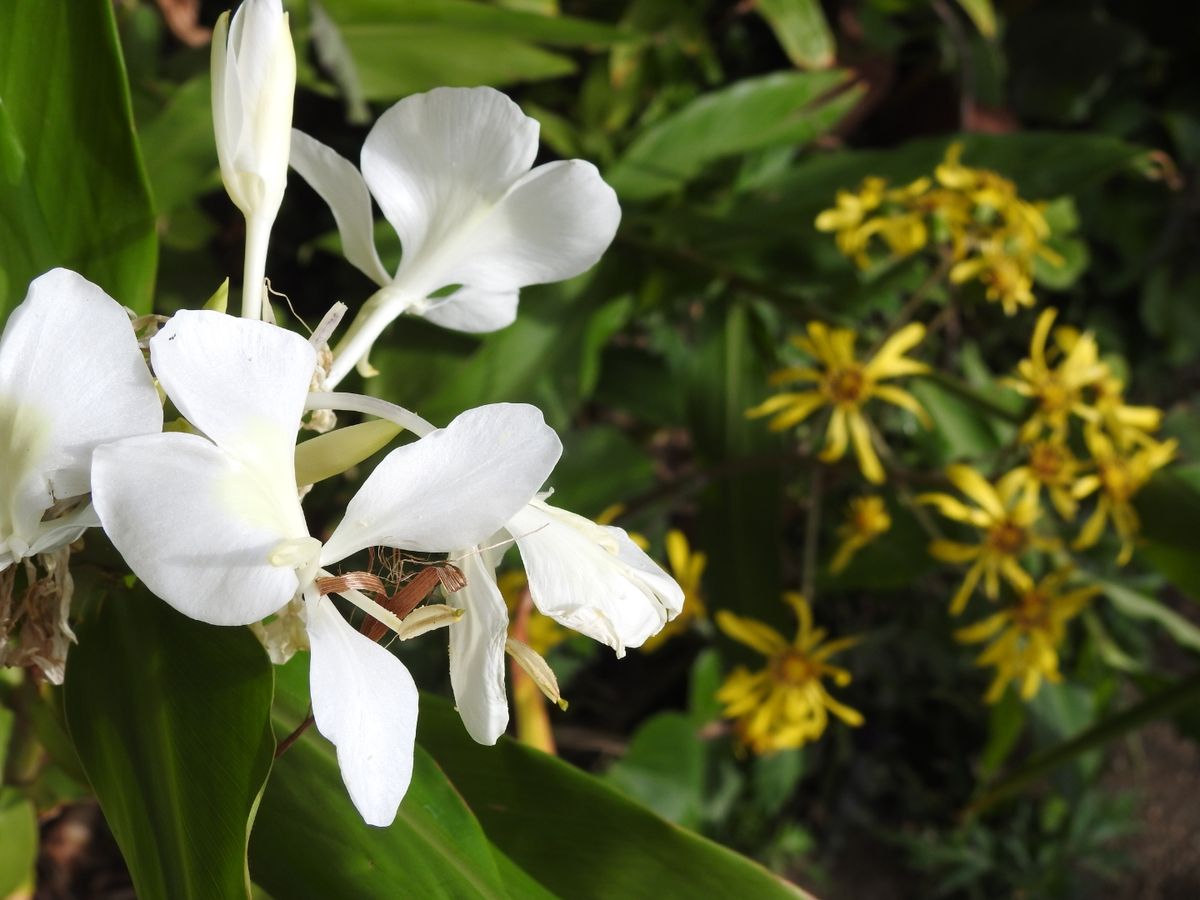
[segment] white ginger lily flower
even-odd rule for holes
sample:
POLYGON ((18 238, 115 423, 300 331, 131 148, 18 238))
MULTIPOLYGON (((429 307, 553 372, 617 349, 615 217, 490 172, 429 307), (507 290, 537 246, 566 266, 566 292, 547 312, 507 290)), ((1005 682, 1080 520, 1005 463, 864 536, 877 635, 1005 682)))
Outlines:
POLYGON ((170 433, 115 442, 96 453, 92 493, 103 525, 135 574, 170 605, 195 619, 221 625, 249 625, 284 607, 302 591, 311 654, 310 684, 315 725, 336 745, 340 768, 352 800, 369 825, 390 824, 411 778, 418 691, 403 664, 386 649, 355 630, 311 583, 320 569, 369 546, 383 546, 435 553, 484 541, 531 498, 557 462, 562 446, 534 407, 500 403, 465 412, 449 424, 387 454, 350 502, 344 518, 324 545, 310 535, 298 500, 294 464, 295 442, 316 360, 314 347, 297 335, 269 324, 205 311, 181 311, 150 341, 151 361, 162 386, 198 434, 170 433))
POLYGON ((286 187, 296 69, 288 15, 283 12, 280 0, 246 0, 231 19, 227 11, 219 19, 213 33, 211 60, 214 133, 221 173, 228 195, 245 216, 247 228, 243 294, 243 316, 260 319, 268 239, 286 187))
POLYGON ((441 326, 467 332, 490 332, 514 321, 520 287, 568 279, 593 267, 612 240, 621 216, 617 198, 592 164, 581 160, 551 162, 531 169, 538 147, 539 124, 504 95, 490 88, 440 88, 399 101, 379 118, 363 145, 361 174, 352 163, 304 133, 293 130, 291 165, 332 208, 347 260, 382 288, 364 306, 337 349, 329 383, 337 384, 357 362, 363 361, 382 330, 403 312, 414 312, 441 326), (372 195, 401 239, 403 256, 393 277, 382 265, 373 240, 372 195), (459 289, 447 298, 431 299, 429 295, 456 284, 459 289))
POLYGON ((24 302, 14 310, 0 340, 0 572, 18 561, 75 541, 87 526, 99 524, 89 504, 60 516, 47 518, 47 513, 59 503, 88 494, 93 453, 98 445, 120 438, 162 431, 162 408, 125 310, 100 288, 70 270, 55 269, 32 281, 24 302))
MULTIPOLYGON (((620 658, 628 647, 637 647, 682 611, 684 596, 680 586, 617 527, 598 525, 585 518, 535 499, 510 519, 505 528, 518 545, 527 575, 531 599, 538 610, 561 624, 612 647, 620 658)), ((468 733, 480 744, 494 744, 507 727, 509 712, 506 698, 504 660, 509 614, 494 577, 498 555, 459 551, 468 586, 449 596, 448 603, 467 610, 466 616, 449 631, 451 680, 456 703, 468 733)))

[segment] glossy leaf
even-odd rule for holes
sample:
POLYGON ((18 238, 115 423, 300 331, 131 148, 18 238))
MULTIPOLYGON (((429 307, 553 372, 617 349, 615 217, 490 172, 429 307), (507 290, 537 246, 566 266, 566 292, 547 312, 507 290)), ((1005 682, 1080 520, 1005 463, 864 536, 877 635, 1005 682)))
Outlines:
MULTIPOLYGON (((427 898, 508 898, 507 880, 521 881, 519 868, 506 866, 508 877, 503 877, 482 829, 453 786, 425 751, 417 749, 413 781, 392 826, 380 829, 366 825, 351 802, 341 778, 333 747, 312 728, 278 759, 260 807, 250 845, 251 873, 255 881, 275 897, 320 897, 393 898, 400 895, 427 898)), ((278 690, 274 716, 278 737, 286 736, 304 717, 308 702, 308 655, 300 654, 278 672, 278 690)))
POLYGON ((1159 472, 1135 497, 1134 503, 1142 523, 1142 540, 1139 544, 1140 555, 1194 599, 1200 600, 1200 529, 1200 465, 1175 466, 1159 472))
POLYGON ((65 687, 65 717, 79 757, 127 863, 138 896, 144 900, 247 896, 249 890, 245 848, 253 811, 270 768, 274 745, 268 722, 273 685, 270 662, 249 630, 211 626, 186 618, 143 590, 113 590, 91 606, 77 629, 79 644, 69 658, 65 687))
POLYGON ((503 737, 495 747, 478 746, 467 737, 457 715, 445 701, 424 696, 417 733, 419 743, 432 754, 477 816, 492 843, 550 892, 574 900, 593 898, 659 898, 668 887, 674 897, 752 897, 763 900, 806 896, 797 888, 720 845, 671 824, 566 763, 503 737))
POLYGON ((857 102, 859 89, 849 87, 845 72, 829 71, 808 73, 780 73, 742 80, 730 87, 701 96, 677 112, 644 130, 605 177, 624 199, 648 199, 673 192, 701 173, 708 164, 729 156, 779 145, 804 145, 836 125, 857 102))
POLYGON ((466 0, 407 0, 403 4, 385 0, 345 0, 327 5, 329 17, 337 33, 338 44, 351 59, 362 98, 369 100, 392 100, 441 85, 468 86, 483 84, 498 86, 571 74, 577 68, 570 57, 544 49, 537 44, 573 46, 606 44, 616 40, 622 33, 603 24, 557 16, 549 17, 466 0))
POLYGON ((153 207, 135 136, 127 82, 109 0, 41 0, 35 3, 0 3, 0 320, 23 298, 29 280, 54 266, 67 266, 80 272, 128 306, 145 313, 150 310, 157 254, 153 207))

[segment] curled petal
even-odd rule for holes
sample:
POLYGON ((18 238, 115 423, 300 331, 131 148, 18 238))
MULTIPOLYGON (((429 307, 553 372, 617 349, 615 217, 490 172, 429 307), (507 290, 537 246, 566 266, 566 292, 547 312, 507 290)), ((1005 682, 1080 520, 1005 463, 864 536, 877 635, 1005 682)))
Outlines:
POLYGON ((379 286, 388 284, 391 278, 380 261, 374 240, 374 219, 370 196, 365 180, 353 163, 320 142, 298 130, 292 129, 290 164, 331 209, 340 235, 343 253, 348 261, 379 286))
POLYGON ((509 620, 507 608, 495 581, 494 567, 477 552, 471 551, 461 556, 461 566, 467 579, 467 587, 447 596, 450 604, 465 610, 463 619, 449 628, 450 677, 456 705, 467 731, 476 742, 487 745, 493 745, 507 728, 509 713, 505 684, 505 645, 509 620))
POLYGON ((621 656, 627 647, 637 647, 681 611, 684 597, 681 588, 619 528, 597 525, 579 516, 535 500, 513 517, 506 527, 517 541, 527 573, 532 600, 539 610, 565 626, 609 645, 621 656))
POLYGON ((453 330, 470 333, 484 333, 498 330, 512 324, 517 315, 518 291, 493 291, 463 286, 446 298, 427 301, 413 308, 414 313, 439 326, 453 330))

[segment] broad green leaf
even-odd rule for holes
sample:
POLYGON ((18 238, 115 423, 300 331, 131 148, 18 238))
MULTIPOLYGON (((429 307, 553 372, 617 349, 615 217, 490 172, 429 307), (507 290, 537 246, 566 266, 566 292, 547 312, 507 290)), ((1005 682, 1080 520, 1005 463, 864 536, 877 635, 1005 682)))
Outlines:
POLYGON ((634 733, 624 756, 613 764, 605 774, 607 781, 622 792, 653 810, 664 818, 688 827, 697 827, 700 823, 704 783, 704 749, 695 724, 688 715, 676 712, 665 712, 651 718, 634 733))
MULTIPOLYGON (((520 879, 520 867, 504 865, 504 877, 478 822, 445 776, 425 751, 417 750, 412 784, 391 827, 381 829, 366 825, 351 802, 343 783, 332 746, 312 728, 277 759, 260 807, 250 845, 251 873, 255 881, 275 897, 434 898, 508 898, 506 883, 520 879)), ((300 654, 279 670, 274 718, 278 737, 283 738, 304 718, 308 703, 308 655, 300 654)))
POLYGON ((334 44, 350 57, 354 71, 352 82, 365 100, 391 100, 442 85, 467 86, 482 84, 497 86, 573 74, 576 67, 572 58, 540 48, 538 44, 569 46, 605 45, 619 39, 623 33, 604 24, 558 16, 546 16, 465 0, 340 0, 325 7, 331 25, 323 24, 326 43, 335 31, 334 44))
POLYGON ((669 823, 567 763, 504 738, 494 747, 476 745, 464 732, 458 716, 444 700, 424 696, 418 726, 418 743, 430 752, 479 819, 492 843, 550 892, 574 900, 620 898, 661 898, 668 889, 674 897, 798 898, 806 894, 752 862, 715 843, 669 823))
POLYGON ((594 517, 615 503, 625 502, 655 486, 654 462, 649 454, 631 440, 624 431, 608 424, 564 433, 564 451, 550 481, 555 490, 554 503, 583 515, 594 517))
POLYGON ((151 308, 157 253, 153 208, 134 132, 129 93, 110 2, 103 0, 40 0, 0 3, 0 321, 23 296, 29 281, 54 266, 71 267, 101 286, 123 304, 145 313, 151 308))
POLYGON ((246 847, 252 814, 270 768, 274 746, 269 720, 273 683, 271 666, 261 646, 247 629, 209 626, 183 617, 143 589, 114 589, 91 605, 77 628, 79 643, 70 656, 65 684, 65 707, 68 727, 77 752, 129 868, 138 897, 147 900, 248 896, 246 847))
POLYGON ((827 71, 807 73, 780 73, 744 79, 727 88, 701 96, 677 112, 651 126, 637 136, 621 158, 605 175, 622 198, 645 200, 675 191, 700 174, 707 165, 722 158, 773 146, 806 144, 837 124, 857 102, 861 91, 849 83, 845 71, 827 71))
POLYGON ((1193 675, 1153 693, 1133 705, 1098 722, 1094 725, 1055 746, 1034 755, 1021 765, 1001 778, 989 784, 977 799, 971 803, 968 812, 976 814, 1021 792, 1024 788, 1087 751, 1100 748, 1123 735, 1159 718, 1171 716, 1195 703, 1200 696, 1200 674, 1193 675))
POLYGON ((833 64, 835 53, 834 38, 823 12, 819 0, 758 0, 757 9, 769 24, 793 63, 803 69, 826 69, 833 64))
POLYGON ((31 802, 15 789, 0 787, 0 897, 31 896, 38 848, 38 826, 36 813, 31 802))
POLYGON ((944 382, 926 379, 912 381, 909 388, 925 408, 932 420, 932 428, 917 432, 916 441, 927 449, 935 460, 942 464, 958 460, 977 458, 993 452, 1000 446, 1003 438, 990 414, 992 408, 974 400, 982 395, 964 385, 962 391, 948 389, 944 382))
POLYGON ((1130 618, 1154 621, 1169 633, 1178 643, 1195 651, 1200 651, 1200 628, 1152 597, 1110 579, 1089 577, 1089 580, 1103 589, 1104 594, 1121 613, 1130 618))

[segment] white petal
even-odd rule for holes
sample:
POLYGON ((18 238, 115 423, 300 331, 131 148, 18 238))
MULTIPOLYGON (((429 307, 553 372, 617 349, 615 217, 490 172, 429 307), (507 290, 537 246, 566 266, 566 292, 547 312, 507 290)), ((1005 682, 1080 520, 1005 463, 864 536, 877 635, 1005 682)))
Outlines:
POLYGON ((162 409, 124 309, 98 287, 70 270, 55 269, 32 281, 25 301, 15 309, 0 340, 0 501, 0 544, 11 534, 30 542, 43 512, 56 501, 87 493, 92 452, 98 444, 122 437, 161 431, 162 409))
POLYGON ((620 221, 620 209, 615 192, 603 180, 594 165, 581 160, 553 162, 528 172, 462 239, 453 256, 448 252, 438 274, 445 284, 477 285, 496 291, 563 280, 579 274, 592 267, 611 243, 620 221))
POLYGON ((347 260, 378 285, 383 286, 392 280, 381 263, 374 242, 374 220, 370 195, 363 177, 353 164, 330 148, 300 131, 293 129, 292 134, 290 164, 330 207, 340 234, 343 252, 347 260))
POLYGON ((294 567, 270 565, 268 558, 281 542, 309 537, 294 488, 283 495, 258 479, 256 473, 206 440, 194 435, 170 433, 122 440, 96 450, 93 475, 93 502, 107 533, 133 571, 157 596, 193 619, 220 625, 241 625, 257 621, 285 605, 300 586, 294 567))
POLYGON ((555 432, 546 425, 540 410, 525 404, 493 404, 466 411, 448 425, 390 453, 373 471, 349 504, 344 518, 327 542, 321 560, 326 566, 368 546, 385 546, 419 551, 440 552, 483 543, 536 493, 561 455, 561 444, 555 432))
POLYGON ((316 360, 314 348, 303 338, 278 326, 210 311, 183 310, 175 314, 150 342, 152 366, 163 387, 185 417, 223 449, 265 473, 274 472, 281 482, 294 480, 294 446, 316 360))
MULTIPOLYGON (((362 153, 362 172, 385 216, 399 233, 404 253, 400 271, 412 270, 443 250, 449 238, 502 197, 517 178, 531 167, 537 151, 538 123, 523 114, 516 104, 491 88, 440 88, 403 99, 382 115, 366 139, 362 153)), ((434 284, 426 292, 445 285, 434 284)))
POLYGON ((623 656, 625 648, 639 646, 682 609, 683 591, 664 571, 631 542, 622 529, 598 526, 586 519, 537 501, 524 508, 506 526, 517 542, 529 581, 531 598, 539 610, 565 626, 608 645, 623 656))
POLYGON ((424 308, 416 307, 413 311, 427 320, 444 328, 471 333, 482 333, 495 331, 512 324, 517 315, 518 297, 517 290, 495 292, 463 286, 449 297, 427 301, 424 308))
POLYGON ((310 687, 313 713, 317 729, 336 746, 341 774, 354 804, 369 825, 386 826, 392 823, 412 777, 418 698, 417 688, 403 663, 382 646, 366 638, 347 623, 326 596, 307 602, 308 630, 311 649, 310 687))
POLYGON ((509 619, 505 603, 496 583, 494 570, 478 551, 473 550, 453 554, 467 579, 467 586, 447 596, 447 604, 466 611, 462 619, 449 627, 449 653, 450 675, 456 705, 466 729, 472 738, 480 744, 493 745, 506 730, 509 718, 505 684, 506 663, 505 646, 509 619))

